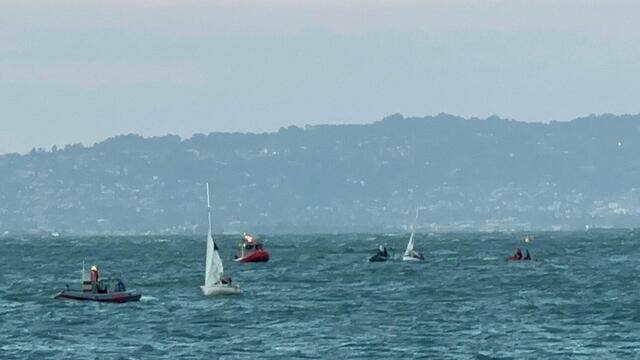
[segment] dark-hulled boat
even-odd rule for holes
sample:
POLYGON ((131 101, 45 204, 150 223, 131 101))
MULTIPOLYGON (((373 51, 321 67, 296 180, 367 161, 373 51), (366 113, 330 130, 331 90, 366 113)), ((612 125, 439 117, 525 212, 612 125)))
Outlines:
POLYGON ((267 262, 270 256, 258 239, 251 235, 244 232, 242 242, 239 247, 240 251, 239 255, 236 255, 235 260, 236 261, 244 263, 251 262, 267 262))
POLYGON ((376 254, 369 258, 370 263, 371 262, 380 262, 387 261, 389 257, 378 254, 376 254))
POLYGON ((378 250, 376 254, 369 258, 370 263, 371 262, 381 262, 386 261, 389 259, 389 255, 385 246, 380 245, 378 250))

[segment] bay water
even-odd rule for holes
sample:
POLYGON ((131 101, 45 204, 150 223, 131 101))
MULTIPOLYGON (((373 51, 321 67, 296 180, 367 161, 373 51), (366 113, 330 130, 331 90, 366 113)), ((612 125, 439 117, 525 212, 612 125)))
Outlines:
POLYGON ((268 263, 240 264, 233 261, 240 236, 216 236, 226 271, 246 292, 241 296, 203 297, 200 291, 204 272, 205 236, 7 237, 0 239, 0 359, 337 359, 640 359, 640 230, 594 230, 585 232, 538 232, 530 245, 523 242, 523 233, 445 233, 416 235, 416 248, 426 254, 425 262, 404 262, 400 259, 409 236, 405 234, 266 235, 261 237, 272 258, 268 263), (66 285, 78 287, 82 260, 100 266, 102 278, 117 277, 143 294, 140 302, 117 304, 56 300, 52 297, 66 285), (367 262, 379 244, 387 244, 393 259, 382 263, 367 262), (518 247, 530 249, 534 261, 512 263, 505 260, 518 247))

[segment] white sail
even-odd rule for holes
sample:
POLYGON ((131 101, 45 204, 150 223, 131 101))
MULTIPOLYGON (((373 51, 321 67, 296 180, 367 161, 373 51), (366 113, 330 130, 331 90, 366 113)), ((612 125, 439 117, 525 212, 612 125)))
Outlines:
POLYGON ((206 254, 206 258, 205 281, 204 286, 207 287, 219 283, 221 279, 224 270, 222 262, 218 252, 218 248, 213 239, 212 235, 211 216, 211 212, 209 192, 209 183, 206 184, 207 194, 208 222, 207 247, 206 254))
POLYGON ((414 233, 413 228, 412 230, 409 241, 407 245, 407 247, 405 251, 404 256, 411 256, 413 252, 414 248, 414 233))
POLYGON ((415 231, 415 225, 417 221, 419 213, 419 209, 417 207, 416 212, 416 216, 414 222, 411 227, 412 231, 411 232, 410 238, 408 242, 407 247, 403 256, 403 260, 416 260, 423 259, 422 255, 415 251, 414 252, 414 247, 415 239, 414 241, 415 231))

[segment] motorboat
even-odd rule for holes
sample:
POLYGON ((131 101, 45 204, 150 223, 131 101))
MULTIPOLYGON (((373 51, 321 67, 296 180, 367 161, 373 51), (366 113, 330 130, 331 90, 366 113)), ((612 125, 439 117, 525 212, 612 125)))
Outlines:
POLYGON ((376 254, 369 258, 369 262, 381 262, 386 261, 389 259, 389 255, 386 248, 382 245, 380 245, 378 249, 376 254))
POLYGON ((235 261, 243 263, 254 262, 267 262, 270 256, 268 252, 264 248, 262 243, 255 237, 247 233, 243 233, 243 238, 241 243, 239 246, 239 254, 235 256, 235 261))
POLYGON ((123 281, 117 278, 113 278, 101 279, 94 283, 87 279, 86 276, 83 263, 81 289, 71 289, 68 284, 65 289, 54 296, 55 299, 62 299, 88 301, 106 302, 113 303, 121 303, 135 301, 139 301, 141 297, 141 293, 135 290, 127 290, 123 281))

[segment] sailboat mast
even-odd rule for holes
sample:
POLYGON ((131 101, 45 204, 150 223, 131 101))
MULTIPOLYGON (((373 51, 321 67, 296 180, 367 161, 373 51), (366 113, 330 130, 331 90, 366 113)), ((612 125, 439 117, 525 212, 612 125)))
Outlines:
POLYGON ((209 188, 209 184, 207 181, 206 186, 207 199, 208 219, 208 233, 210 234, 212 233, 211 216, 210 196, 209 188))
POLYGON ((411 237, 413 237, 413 232, 414 234, 416 224, 418 219, 419 213, 419 207, 416 207, 416 214, 413 224, 412 222, 411 229, 412 233, 411 237))

